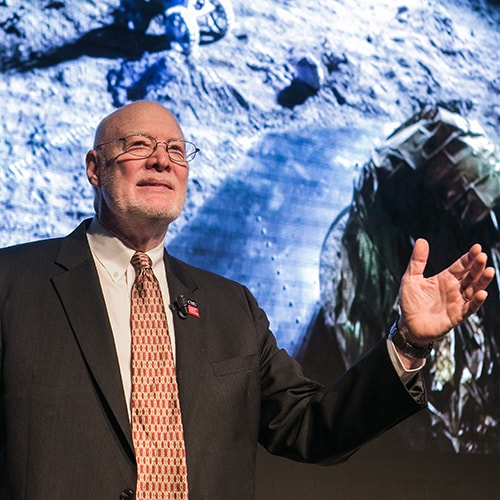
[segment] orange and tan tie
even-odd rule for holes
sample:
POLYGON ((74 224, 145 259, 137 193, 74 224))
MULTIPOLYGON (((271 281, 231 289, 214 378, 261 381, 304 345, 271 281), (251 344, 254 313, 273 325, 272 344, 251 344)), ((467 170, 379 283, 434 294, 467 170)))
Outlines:
POLYGON ((131 310, 132 356, 132 429, 137 465, 136 500, 183 500, 188 498, 187 487, 187 474, 184 441, 174 362, 164 305, 159 284, 153 272, 149 255, 137 251, 130 260, 136 271, 136 279, 132 287, 131 310))

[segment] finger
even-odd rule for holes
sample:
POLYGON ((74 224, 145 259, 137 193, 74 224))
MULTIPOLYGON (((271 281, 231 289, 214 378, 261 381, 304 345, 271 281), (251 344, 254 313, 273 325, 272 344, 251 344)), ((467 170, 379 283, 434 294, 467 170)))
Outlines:
MULTIPOLYGON (((481 253, 481 246, 478 244, 474 244, 467 253, 464 254, 451 264, 447 270, 457 278, 457 279, 461 280, 473 267, 478 257, 481 253)), ((480 268, 476 268, 476 273, 480 272, 480 268)), ((472 280, 468 278, 469 282, 467 285, 468 286, 472 280)), ((483 265, 484 267, 485 260, 483 265)))
POLYGON ((489 285, 493 279, 495 275, 495 269, 492 267, 488 267, 484 269, 484 270, 472 285, 474 293, 478 291, 486 289, 489 285))
POLYGON ((426 239, 420 238, 416 240, 410 259, 407 269, 407 274, 414 276, 423 275, 427 262, 429 254, 429 245, 426 239))
POLYGON ((480 292, 486 289, 489 285, 493 279, 495 275, 495 269, 492 267, 488 267, 469 285, 465 287, 464 283, 466 279, 462 280, 460 288, 461 293, 464 300, 466 302, 473 300, 475 296, 479 297, 481 300, 482 294, 477 295, 479 291, 480 292))
POLYGON ((487 298, 488 294, 486 290, 481 290, 476 292, 470 301, 466 303, 467 311, 466 316, 477 312, 484 303, 487 298))
POLYGON ((480 287, 482 282, 478 280, 484 280, 485 284, 490 274, 490 270, 485 277, 484 273, 486 268, 487 258, 488 258, 486 254, 481 252, 473 257, 471 258, 473 259, 470 263, 470 270, 464 269, 465 273, 463 277, 457 276, 461 281, 461 290, 464 291, 473 285, 479 290, 478 284, 480 287))

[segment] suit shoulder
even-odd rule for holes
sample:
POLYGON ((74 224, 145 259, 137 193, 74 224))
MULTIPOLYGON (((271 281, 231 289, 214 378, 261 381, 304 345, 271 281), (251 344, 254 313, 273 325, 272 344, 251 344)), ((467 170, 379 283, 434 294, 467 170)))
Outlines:
POLYGON ((19 244, 0 249, 0 264, 5 265, 14 265, 14 263, 18 262, 22 265, 26 265, 26 263, 34 261, 39 262, 40 259, 49 258, 53 259, 59 249, 62 238, 55 238, 53 239, 47 239, 19 244))
POLYGON ((210 286, 219 286, 226 289, 230 288, 235 289, 246 289, 246 286, 236 281, 213 272, 187 263, 175 257, 169 256, 173 269, 178 272, 180 271, 183 275, 188 275, 199 283, 210 283, 210 286))

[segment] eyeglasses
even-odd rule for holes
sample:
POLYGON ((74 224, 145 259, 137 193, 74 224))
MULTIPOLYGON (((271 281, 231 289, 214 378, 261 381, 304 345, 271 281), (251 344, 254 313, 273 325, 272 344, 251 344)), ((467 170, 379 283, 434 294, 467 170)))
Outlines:
POLYGON ((127 153, 139 158, 149 158, 156 150, 159 144, 164 144, 167 154, 172 162, 179 163, 184 163, 189 162, 194 159, 196 155, 200 150, 194 143, 178 139, 172 139, 168 141, 158 141, 154 138, 147 135, 137 134, 109 141, 95 146, 96 149, 110 144, 120 142, 122 146, 122 152, 113 159, 115 159, 122 154, 127 153))

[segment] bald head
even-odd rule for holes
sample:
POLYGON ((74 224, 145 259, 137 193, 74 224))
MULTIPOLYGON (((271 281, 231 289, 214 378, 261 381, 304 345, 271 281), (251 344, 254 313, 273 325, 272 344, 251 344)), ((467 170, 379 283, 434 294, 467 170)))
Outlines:
POLYGON ((124 106, 111 113, 102 120, 97 127, 94 140, 94 148, 98 145, 119 138, 128 136, 128 135, 147 131, 137 129, 138 124, 155 122, 159 127, 163 121, 164 126, 172 127, 178 130, 177 137, 183 139, 183 134, 179 125, 174 115, 159 103, 144 100, 131 103, 124 106))

